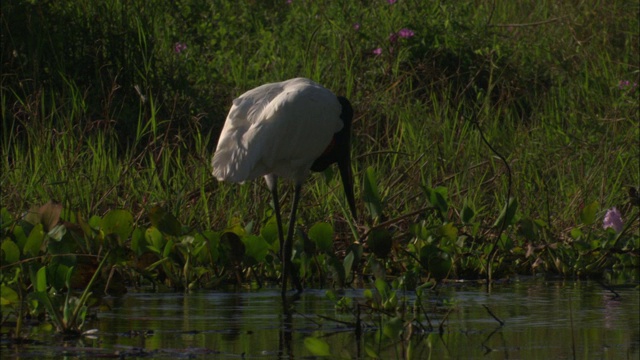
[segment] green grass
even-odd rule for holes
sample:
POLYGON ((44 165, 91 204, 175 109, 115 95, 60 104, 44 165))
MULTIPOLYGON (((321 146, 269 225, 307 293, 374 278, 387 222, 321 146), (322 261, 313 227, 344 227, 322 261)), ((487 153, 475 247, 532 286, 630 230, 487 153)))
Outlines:
MULTIPOLYGON (((350 98, 355 108, 353 154, 359 217, 359 237, 379 223, 392 232, 394 248, 387 270, 395 276, 404 270, 396 264, 410 262, 402 250, 417 242, 416 227, 435 229, 452 222, 458 231, 456 253, 433 233, 421 240, 436 244, 454 259, 453 277, 477 276, 485 272, 483 263, 464 258, 470 255, 485 256, 501 234, 513 243, 499 248, 500 273, 545 271, 564 274, 591 274, 578 259, 557 261, 564 256, 578 258, 580 252, 555 253, 544 246, 559 243, 573 250, 576 242, 603 240, 608 236, 601 226, 605 210, 617 205, 629 225, 621 252, 638 255, 638 209, 627 204, 628 188, 640 185, 639 68, 638 3, 625 1, 568 3, 544 2, 473 2, 371 1, 189 1, 148 6, 142 1, 77 1, 69 3, 18 1, 2 3, 2 77, 0 88, 2 111, 1 202, 14 218, 31 207, 55 199, 66 209, 101 216, 114 209, 128 209, 141 229, 151 225, 147 213, 158 203, 191 229, 223 229, 238 223, 256 235, 272 215, 269 195, 262 180, 241 185, 218 183, 210 177, 210 159, 232 98, 255 86, 298 76, 309 77, 350 98), (383 216, 372 217, 364 197, 364 173, 369 166, 375 171, 383 216), (447 211, 439 217, 429 210, 407 215, 431 205, 424 188, 446 188, 447 211), (510 194, 518 201, 517 212, 504 232, 493 226, 510 194), (599 205, 595 221, 586 224, 579 218, 585 206, 595 201, 599 205), (405 27, 416 34, 391 43, 389 36, 405 27), (483 143, 479 128, 493 148, 506 159, 509 168, 483 143), (463 223, 460 213, 466 207, 474 212, 472 223, 463 223), (576 228, 596 236, 577 238, 570 233, 576 228), (524 256, 527 248, 543 246, 533 257, 524 256), (178 41, 188 46, 181 53, 173 51, 178 41), (531 234, 522 229, 534 221, 537 225, 531 234), (543 258, 545 266, 533 266, 536 258, 543 258)), ((356 240, 344 219, 349 217, 336 173, 313 175, 305 185, 299 223, 304 230, 321 221, 333 223, 341 250, 356 240)), ((597 275, 617 266, 637 266, 637 259, 599 265, 597 275)))

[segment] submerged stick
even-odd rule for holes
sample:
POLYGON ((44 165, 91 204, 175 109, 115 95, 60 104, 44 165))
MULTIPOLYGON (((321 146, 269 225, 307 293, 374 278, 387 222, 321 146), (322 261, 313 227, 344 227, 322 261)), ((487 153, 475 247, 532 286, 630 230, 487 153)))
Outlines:
POLYGON ((487 311, 500 325, 500 326, 504 326, 504 322, 495 315, 488 306, 483 304, 483 306, 487 311))

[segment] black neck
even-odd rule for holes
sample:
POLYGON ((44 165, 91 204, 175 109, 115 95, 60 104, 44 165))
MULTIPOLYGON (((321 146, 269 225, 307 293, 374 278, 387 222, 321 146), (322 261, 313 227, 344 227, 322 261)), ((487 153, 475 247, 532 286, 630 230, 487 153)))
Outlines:
POLYGON ((342 109, 340 117, 343 122, 343 127, 339 132, 335 133, 332 140, 333 144, 329 151, 325 153, 313 162, 311 168, 312 171, 319 172, 324 171, 327 167, 343 158, 349 157, 350 145, 351 126, 353 115, 353 110, 349 101, 345 98, 341 96, 337 97, 342 106, 342 109))

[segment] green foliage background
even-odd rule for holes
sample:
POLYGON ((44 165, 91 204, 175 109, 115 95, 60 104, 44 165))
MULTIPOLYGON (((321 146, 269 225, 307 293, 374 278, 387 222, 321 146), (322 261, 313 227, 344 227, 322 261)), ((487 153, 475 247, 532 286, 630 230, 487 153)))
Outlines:
MULTIPOLYGON (((355 241, 366 245, 368 234, 382 243, 381 257, 392 243, 387 260, 366 265, 364 273, 400 274, 407 268, 436 277, 475 277, 487 272, 486 264, 495 262, 502 274, 540 272, 601 275, 612 268, 637 269, 638 239, 638 209, 628 202, 628 190, 640 184, 639 55, 639 2, 473 1, 242 1, 10 1, 1 4, 2 76, 0 82, 2 122, 1 202, 4 209, 3 239, 10 239, 22 212, 53 199, 63 204, 62 220, 83 225, 78 216, 101 218, 113 210, 126 209, 137 229, 105 248, 123 246, 141 257, 146 247, 137 248, 143 231, 151 248, 161 235, 197 249, 203 239, 218 239, 200 265, 233 266, 221 254, 240 245, 233 237, 219 237, 228 229, 238 234, 257 260, 274 261, 263 249, 273 242, 272 210, 264 184, 260 181, 240 185, 216 183, 210 176, 209 161, 232 98, 257 85, 298 76, 308 77, 351 99, 355 109, 353 156, 361 217, 356 228, 350 228, 339 183, 332 172, 313 176, 306 186, 299 224, 304 231, 320 221, 333 225, 336 254, 320 255, 337 270, 336 260, 351 252, 363 263, 362 248, 350 248, 355 241), (601 228, 605 211, 615 205, 621 210, 626 227, 622 235, 601 228), (171 228, 185 231, 156 232, 164 220, 154 220, 153 206, 158 204, 171 215, 171 228), (412 29, 413 37, 394 36, 402 29, 412 29), (518 201, 505 213, 508 196, 518 201), (486 143, 507 160, 503 163, 486 143)), ((82 232, 88 239, 102 239, 90 231, 106 231, 96 219, 91 230, 82 232)), ((183 255, 171 259, 181 271, 187 271, 183 255)), ((160 259, 175 250, 154 248, 160 259)), ((94 255, 98 247, 88 246, 81 250, 94 255)), ((311 260, 300 258, 304 272, 311 260)), ((264 272, 276 276, 275 267, 264 272)))

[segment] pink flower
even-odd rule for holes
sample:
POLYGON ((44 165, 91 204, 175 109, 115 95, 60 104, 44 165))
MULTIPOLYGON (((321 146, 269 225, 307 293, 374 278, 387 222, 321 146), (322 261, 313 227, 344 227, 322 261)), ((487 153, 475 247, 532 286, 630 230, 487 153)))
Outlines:
POLYGON ((176 42, 174 45, 174 51, 175 53, 179 53, 187 49, 187 48, 186 44, 180 42, 176 42))
POLYGON ((390 4, 394 4, 398 1, 396 0, 388 0, 388 3, 390 4))
POLYGON ((604 218, 603 225, 603 229, 612 228, 619 234, 623 229, 623 223, 621 215, 617 208, 613 207, 613 208, 609 209, 604 218))
POLYGON ((402 28, 404 29, 399 30, 397 34, 402 38, 409 38, 414 36, 415 34, 413 30, 406 28, 402 28))
POLYGON ((381 55, 382 53, 382 48, 379 47, 375 49, 371 52, 375 55, 381 55))
POLYGON ((356 32, 357 31, 360 29, 360 24, 356 22, 356 23, 353 24, 353 28, 356 32))
POLYGON ((392 43, 396 42, 398 38, 398 34, 395 33, 391 33, 389 36, 389 41, 392 43))
POLYGON ((620 80, 618 86, 618 88, 622 90, 623 89, 629 88, 633 89, 638 86, 637 82, 632 83, 628 80, 620 80))

